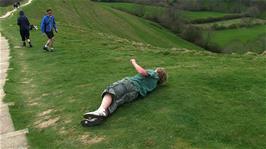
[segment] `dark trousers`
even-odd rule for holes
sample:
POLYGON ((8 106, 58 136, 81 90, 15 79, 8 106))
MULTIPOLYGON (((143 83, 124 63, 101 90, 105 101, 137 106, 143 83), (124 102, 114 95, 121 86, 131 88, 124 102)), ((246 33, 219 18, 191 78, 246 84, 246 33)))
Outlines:
POLYGON ((29 30, 20 30, 20 33, 22 41, 26 41, 24 40, 29 39, 30 35, 29 30))

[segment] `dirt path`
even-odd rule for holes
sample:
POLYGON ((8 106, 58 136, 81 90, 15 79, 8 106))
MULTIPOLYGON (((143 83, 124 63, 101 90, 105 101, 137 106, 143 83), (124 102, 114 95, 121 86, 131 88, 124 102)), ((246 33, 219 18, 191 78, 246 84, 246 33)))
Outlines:
MULTIPOLYGON (((15 104, 13 103, 4 103, 3 100, 5 95, 4 88, 3 90, 6 81, 8 68, 9 68, 9 57, 10 59, 9 52, 9 44, 7 39, 0 34, 0 148, 3 149, 17 149, 28 148, 27 140, 26 137, 26 133, 28 133, 28 129, 26 129, 15 131, 13 123, 11 117, 9 113, 9 106, 11 106, 15 104)), ((0 17, 0 19, 4 19, 12 15, 18 9, 14 9, 14 10, 8 12, 4 15, 0 17)), ((28 2, 20 6, 23 7, 29 5, 32 1, 33 0, 29 0, 28 2)))

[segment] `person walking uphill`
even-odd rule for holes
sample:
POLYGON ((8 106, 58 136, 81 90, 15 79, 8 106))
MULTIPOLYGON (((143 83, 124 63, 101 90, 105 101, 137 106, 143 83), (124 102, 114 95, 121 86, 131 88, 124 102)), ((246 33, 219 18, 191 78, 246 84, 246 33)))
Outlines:
POLYGON ((47 35, 48 39, 48 40, 44 46, 43 47, 44 50, 49 51, 49 48, 51 52, 52 51, 54 50, 53 43, 54 45, 54 35, 53 30, 54 28, 55 32, 58 32, 56 25, 55 18, 52 14, 52 10, 50 9, 49 9, 45 12, 47 12, 47 15, 43 17, 41 24, 41 29, 42 33, 45 33, 47 35))
POLYGON ((166 71, 162 68, 150 69, 146 70, 139 65, 137 63, 135 59, 130 59, 131 63, 138 73, 138 74, 132 77, 127 77, 121 80, 116 82, 109 86, 103 91, 102 96, 102 100, 101 104, 97 110, 92 112, 85 113, 83 116, 85 119, 81 121, 81 125, 85 127, 95 126, 96 125, 100 124, 109 116, 119 107, 124 104, 127 103, 131 102, 135 100, 139 97, 144 97, 149 93, 155 90, 159 85, 163 85, 166 81, 167 79, 167 75, 166 71))
POLYGON ((25 15, 23 11, 20 11, 19 14, 19 16, 17 20, 17 24, 20 28, 20 33, 22 41, 22 45, 25 47, 26 47, 26 43, 25 40, 27 39, 29 46, 29 47, 33 47, 32 46, 30 38, 30 23, 28 19, 25 15))

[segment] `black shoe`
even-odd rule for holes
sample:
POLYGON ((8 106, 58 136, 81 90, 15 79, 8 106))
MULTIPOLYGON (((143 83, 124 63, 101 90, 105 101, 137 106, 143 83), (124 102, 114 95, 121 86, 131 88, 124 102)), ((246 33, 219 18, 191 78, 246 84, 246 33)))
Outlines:
POLYGON ((107 117, 97 117, 99 118, 85 119, 80 122, 83 127, 89 127, 96 126, 102 123, 106 118, 107 117))
POLYGON ((47 47, 43 46, 43 50, 48 51, 49 51, 47 47))
POLYGON ((30 43, 29 47, 32 48, 33 47, 30 43))

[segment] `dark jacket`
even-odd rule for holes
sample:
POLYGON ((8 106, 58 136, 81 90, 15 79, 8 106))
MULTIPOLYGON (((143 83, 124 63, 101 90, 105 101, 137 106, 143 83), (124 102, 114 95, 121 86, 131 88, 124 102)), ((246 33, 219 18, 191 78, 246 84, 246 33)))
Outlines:
POLYGON ((17 25, 21 26, 20 27, 20 30, 29 30, 30 23, 27 17, 25 16, 23 11, 20 11, 20 15, 18 19, 17 20, 17 25))

